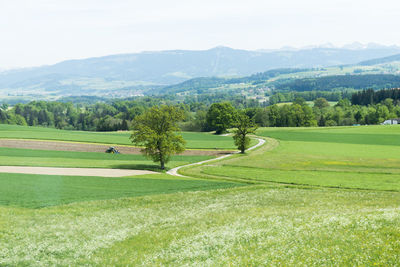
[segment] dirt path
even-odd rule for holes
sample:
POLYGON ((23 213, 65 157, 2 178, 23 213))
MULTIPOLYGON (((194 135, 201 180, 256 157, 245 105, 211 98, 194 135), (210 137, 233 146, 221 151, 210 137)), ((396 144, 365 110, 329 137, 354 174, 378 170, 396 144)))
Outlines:
POLYGON ((87 168, 68 168, 46 167, 36 167, 14 166, 0 166, 0 173, 13 173, 30 174, 53 175, 79 176, 88 176, 111 177, 116 177, 131 176, 147 174, 156 174, 156 172, 149 171, 143 170, 135 170, 113 169, 87 168))
MULTIPOLYGON (((32 140, 20 139, 0 139, 0 147, 19 148, 27 149, 44 150, 70 151, 87 152, 98 152, 103 153, 112 145, 97 144, 79 143, 75 142, 53 141, 32 140)), ((232 151, 212 150, 187 150, 181 155, 202 155, 217 156, 224 155, 232 153, 232 151)), ((136 147, 122 146, 115 145, 114 147, 118 150, 123 154, 140 154, 140 148, 136 147)))
MULTIPOLYGON (((186 177, 178 173, 179 169, 189 166, 199 165, 210 162, 223 159, 231 156, 240 152, 238 151, 227 154, 216 158, 199 162, 189 164, 177 167, 170 170, 166 173, 175 176, 184 177, 186 177)), ((260 138, 254 138, 258 140, 258 143, 255 145, 246 150, 247 151, 249 151, 261 146, 265 143, 265 140, 260 138)))

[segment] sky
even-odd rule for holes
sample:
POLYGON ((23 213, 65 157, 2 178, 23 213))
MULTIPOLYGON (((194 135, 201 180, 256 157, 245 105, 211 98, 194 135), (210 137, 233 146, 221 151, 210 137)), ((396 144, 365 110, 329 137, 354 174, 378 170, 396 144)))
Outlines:
POLYGON ((105 55, 146 51, 179 49, 202 50, 218 46, 228 46, 233 48, 250 50, 263 49, 275 49, 286 46, 299 47, 329 43, 339 46, 355 42, 368 43, 372 42, 387 45, 400 45, 399 22, 400 2, 395 0, 281 0, 277 1, 263 0, 145 0, 0 0, 0 69, 53 64, 63 60, 85 58, 105 55))

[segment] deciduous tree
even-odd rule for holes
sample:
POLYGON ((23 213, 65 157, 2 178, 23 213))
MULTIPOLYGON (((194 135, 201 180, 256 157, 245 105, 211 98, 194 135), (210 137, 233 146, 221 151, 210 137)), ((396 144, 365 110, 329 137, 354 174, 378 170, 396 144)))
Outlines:
POLYGON ((324 98, 321 97, 314 100, 314 106, 321 109, 327 107, 331 106, 330 105, 328 101, 324 98))
POLYGON ((220 134, 226 132, 226 130, 230 127, 231 127, 234 122, 236 111, 234 107, 230 104, 230 103, 227 102, 223 103, 215 103, 211 105, 208 111, 206 116, 206 120, 208 125, 212 130, 216 130, 216 134, 220 134))
POLYGON ((235 127, 234 134, 233 139, 234 137, 235 144, 241 152, 242 153, 244 153, 247 148, 249 147, 250 143, 250 139, 248 135, 255 132, 257 128, 257 126, 254 121, 250 118, 244 113, 239 113, 236 117, 235 127))
POLYGON ((170 159, 173 154, 182 153, 185 149, 185 141, 181 135, 175 133, 181 130, 178 126, 179 121, 183 120, 184 116, 183 111, 175 107, 162 105, 161 107, 155 106, 153 107, 143 114, 136 117, 135 118, 132 125, 133 132, 130 138, 135 145, 142 146, 142 153, 153 160, 155 162, 159 162, 161 169, 165 169, 165 165, 170 159))

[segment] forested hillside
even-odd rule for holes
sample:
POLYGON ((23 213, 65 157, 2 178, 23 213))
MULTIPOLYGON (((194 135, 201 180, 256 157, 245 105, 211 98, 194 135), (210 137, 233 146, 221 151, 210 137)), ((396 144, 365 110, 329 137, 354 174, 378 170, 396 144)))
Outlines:
POLYGON ((275 69, 267 71, 254 74, 249 76, 234 78, 205 77, 191 79, 184 82, 178 84, 165 87, 159 90, 156 90, 153 92, 158 93, 171 94, 189 91, 194 91, 194 93, 201 94, 208 90, 208 89, 215 88, 226 85, 240 84, 245 83, 255 85, 255 84, 266 83, 270 79, 280 75, 291 74, 315 70, 313 69, 305 69, 285 68, 283 69, 275 69))
POLYGON ((364 75, 340 75, 312 78, 298 79, 290 82, 277 85, 276 89, 283 91, 311 91, 315 90, 322 91, 330 91, 336 89, 378 89, 400 87, 400 75, 384 74, 366 74, 364 75))
POLYGON ((366 66, 370 65, 374 65, 386 63, 391 62, 400 61, 400 54, 396 54, 398 55, 394 55, 386 57, 374 59, 369 60, 360 62, 359 65, 366 65, 366 66))

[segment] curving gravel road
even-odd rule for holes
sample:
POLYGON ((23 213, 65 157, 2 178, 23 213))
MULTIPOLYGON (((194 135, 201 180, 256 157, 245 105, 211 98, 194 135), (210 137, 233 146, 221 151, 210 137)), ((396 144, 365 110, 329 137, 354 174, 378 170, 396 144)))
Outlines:
MULTIPOLYGON (((239 153, 239 151, 237 151, 232 153, 215 158, 199 162, 189 164, 177 167, 167 171, 167 174, 175 176, 184 177, 186 177, 178 173, 178 170, 184 167, 190 166, 199 165, 210 162, 223 159, 239 153)), ((255 145, 246 150, 247 151, 249 151, 261 146, 265 143, 265 140, 260 138, 254 138, 258 140, 258 143, 255 145)))

